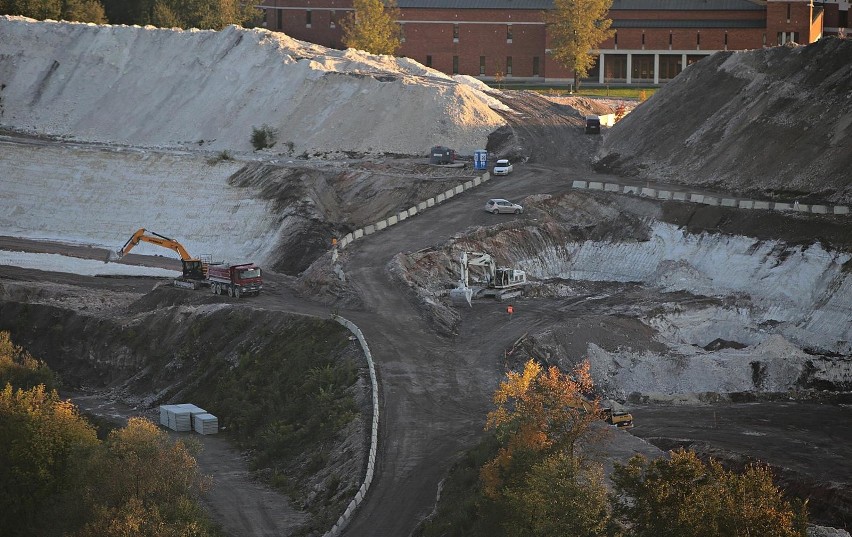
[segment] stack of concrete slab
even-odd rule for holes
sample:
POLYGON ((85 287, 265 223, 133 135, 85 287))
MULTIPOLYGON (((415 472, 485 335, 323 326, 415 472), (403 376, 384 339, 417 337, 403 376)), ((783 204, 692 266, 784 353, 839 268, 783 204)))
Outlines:
POLYGON ((198 414, 207 414, 206 410, 200 408, 192 404, 177 404, 173 405, 160 405, 160 424, 178 432, 187 432, 192 430, 192 416, 198 414))
POLYGON ((206 413, 196 414, 192 415, 193 423, 193 428, 195 432, 203 435, 214 434, 218 434, 218 418, 212 414, 206 413))

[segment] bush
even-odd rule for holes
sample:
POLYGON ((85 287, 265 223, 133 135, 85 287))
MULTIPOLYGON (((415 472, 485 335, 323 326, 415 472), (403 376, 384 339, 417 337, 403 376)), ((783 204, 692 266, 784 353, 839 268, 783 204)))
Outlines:
POLYGON ((255 150, 259 150, 273 147, 277 140, 278 131, 267 124, 264 124, 260 127, 253 127, 252 131, 251 142, 255 150))

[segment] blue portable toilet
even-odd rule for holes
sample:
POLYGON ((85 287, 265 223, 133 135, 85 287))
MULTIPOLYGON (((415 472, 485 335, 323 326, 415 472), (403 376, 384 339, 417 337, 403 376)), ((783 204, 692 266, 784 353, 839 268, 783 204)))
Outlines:
POLYGON ((487 150, 474 150, 474 169, 479 170, 487 170, 487 150))

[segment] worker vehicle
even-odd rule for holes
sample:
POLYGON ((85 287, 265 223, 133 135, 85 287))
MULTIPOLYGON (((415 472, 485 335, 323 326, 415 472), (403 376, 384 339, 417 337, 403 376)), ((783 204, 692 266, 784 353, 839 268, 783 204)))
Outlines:
POLYGON ((208 280, 214 294, 218 295, 223 294, 237 298, 250 294, 258 295, 263 287, 261 269, 252 263, 231 264, 223 263, 215 263, 208 266, 208 280))
POLYGON ((622 408, 616 409, 610 406, 597 406, 594 402, 584 398, 579 398, 569 404, 570 407, 581 409, 587 412, 597 411, 600 419, 611 425, 621 428, 629 428, 633 427, 633 418, 631 414, 622 408))
POLYGON ((600 134, 601 130, 601 122, 599 116, 586 116, 585 121, 585 134, 600 134))
POLYGON ((526 273, 522 270, 498 266, 494 260, 489 254, 480 252, 462 252, 460 259, 460 277, 457 288, 450 290, 451 301, 458 304, 465 303, 472 307, 472 297, 477 296, 493 296, 499 300, 516 297, 521 294, 523 286, 527 284, 526 273))
POLYGON ((456 158, 456 154, 454 150, 443 146, 433 146, 430 151, 430 164, 445 165, 454 163, 456 158))
POLYGON ((148 230, 140 227, 119 250, 110 253, 106 261, 115 261, 122 258, 141 242, 149 243, 173 250, 180 256, 182 263, 182 277, 175 280, 175 285, 181 287, 195 288, 206 283, 207 271, 209 264, 209 259, 198 258, 191 256, 182 244, 173 239, 148 230))
POLYGON ((524 210, 522 206, 504 199, 489 199, 485 205, 484 210, 493 214, 507 213, 510 214, 521 214, 524 210))
POLYGON ((513 167, 509 160, 505 159, 498 159, 495 164, 492 171, 493 175, 507 175, 513 171, 513 167))

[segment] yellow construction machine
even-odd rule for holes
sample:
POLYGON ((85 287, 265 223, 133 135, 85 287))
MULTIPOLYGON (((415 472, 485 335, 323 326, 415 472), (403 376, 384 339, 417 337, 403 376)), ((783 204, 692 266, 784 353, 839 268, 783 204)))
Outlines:
POLYGON ((175 285, 195 288, 206 282, 209 260, 205 261, 200 258, 193 257, 188 252, 178 241, 140 227, 119 250, 110 253, 106 261, 116 261, 128 253, 141 242, 151 243, 174 251, 181 257, 183 277, 175 281, 175 285))

